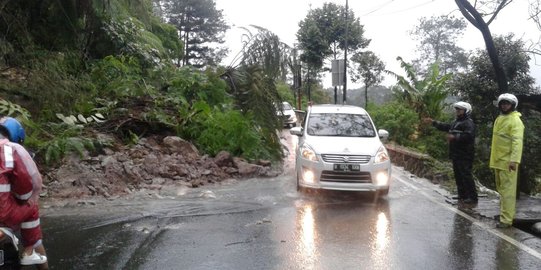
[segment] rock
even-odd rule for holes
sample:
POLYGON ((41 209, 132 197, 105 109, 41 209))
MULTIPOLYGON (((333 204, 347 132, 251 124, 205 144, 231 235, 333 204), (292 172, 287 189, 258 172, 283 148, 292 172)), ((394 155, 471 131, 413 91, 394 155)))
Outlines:
POLYGON ((103 167, 107 166, 107 165, 116 161, 114 158, 115 157, 110 156, 107 156, 103 157, 100 165, 103 167))
POLYGON ((152 185, 157 185, 155 186, 162 185, 166 182, 166 179, 162 178, 156 178, 152 179, 152 185))
POLYGON ((234 158, 234 163, 236 168, 237 167, 238 168, 238 172, 241 176, 248 177, 252 177, 258 175, 262 171, 262 167, 260 165, 252 164, 249 163, 245 160, 241 158, 234 158))
POLYGON ((214 163, 219 166, 222 167, 229 167, 233 166, 233 159, 230 153, 226 151, 220 151, 216 156, 214 159, 214 163))
POLYGON ((271 166, 271 164, 272 164, 270 160, 259 160, 258 159, 257 164, 262 166, 267 167, 271 166))
POLYGON ((169 153, 179 153, 183 155, 184 156, 194 159, 196 159, 200 157, 199 153, 196 147, 192 144, 179 137, 173 136, 168 136, 163 139, 163 142, 166 148, 169 153))
POLYGON ((156 136, 140 139, 137 145, 112 148, 100 152, 99 156, 86 156, 82 159, 76 156, 69 156, 60 167, 47 172, 42 172, 44 177, 44 192, 40 195, 46 198, 66 200, 72 198, 80 200, 97 196, 109 199, 117 198, 130 194, 134 196, 147 192, 151 197, 158 191, 164 196, 177 196, 186 194, 186 190, 218 182, 233 183, 239 179, 257 176, 277 176, 279 171, 271 166, 271 161, 261 160, 254 165, 241 158, 234 157, 227 151, 219 152, 213 159, 207 155, 201 156, 196 148, 190 143, 178 137, 170 136, 163 139, 156 136))

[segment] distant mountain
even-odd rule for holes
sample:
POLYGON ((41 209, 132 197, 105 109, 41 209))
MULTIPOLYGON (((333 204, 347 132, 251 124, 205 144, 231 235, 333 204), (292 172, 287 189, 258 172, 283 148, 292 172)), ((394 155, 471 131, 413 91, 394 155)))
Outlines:
MULTIPOLYGON (((379 104, 383 104, 391 101, 392 97, 392 93, 390 88, 383 86, 374 86, 368 88, 368 102, 379 104)), ((355 89, 348 89, 347 94, 347 104, 360 106, 365 108, 365 92, 364 88, 359 88, 355 89)), ((342 89, 338 88, 337 95, 338 104, 343 100, 342 89)), ((334 98, 334 88, 328 88, 324 90, 324 91, 334 98)))

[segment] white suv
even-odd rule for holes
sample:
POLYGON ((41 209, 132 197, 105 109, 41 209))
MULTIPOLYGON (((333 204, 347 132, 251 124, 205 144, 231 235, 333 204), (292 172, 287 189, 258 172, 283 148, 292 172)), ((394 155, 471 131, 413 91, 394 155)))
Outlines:
POLYGON ((385 129, 377 131, 369 115, 363 108, 349 105, 328 105, 314 105, 308 108, 307 114, 301 127, 290 128, 290 133, 299 137, 299 141, 296 148, 295 164, 297 183, 297 189, 305 188, 353 191, 367 191, 376 192, 381 195, 387 194, 389 190, 391 174, 391 162, 386 149, 380 139, 387 139, 389 134, 385 129))

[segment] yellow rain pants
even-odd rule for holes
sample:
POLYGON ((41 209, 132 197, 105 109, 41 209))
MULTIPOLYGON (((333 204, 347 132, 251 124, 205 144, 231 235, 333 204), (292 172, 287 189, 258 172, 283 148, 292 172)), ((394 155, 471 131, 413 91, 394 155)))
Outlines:
POLYGON ((500 222, 507 224, 512 224, 516 211, 516 200, 517 178, 517 171, 502 170, 494 169, 495 175, 496 188, 500 196, 500 222))

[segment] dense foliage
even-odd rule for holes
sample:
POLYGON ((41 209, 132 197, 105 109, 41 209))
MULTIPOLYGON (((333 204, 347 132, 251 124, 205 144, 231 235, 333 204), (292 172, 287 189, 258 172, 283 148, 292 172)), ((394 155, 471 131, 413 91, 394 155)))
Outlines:
POLYGON ((178 35, 175 26, 165 23, 153 13, 152 0, 127 0, 111 1, 100 0, 74 1, 46 1, 7 1, 0 8, 0 29, 3 33, 0 37, 0 90, 2 94, 0 101, 0 112, 23 119, 29 135, 25 144, 37 154, 37 158, 49 164, 59 163, 66 154, 98 151, 105 146, 114 143, 109 134, 128 144, 147 136, 177 135, 196 144, 203 152, 214 154, 221 150, 230 150, 233 154, 250 159, 279 159, 281 147, 276 132, 278 124, 273 103, 282 99, 274 89, 275 79, 264 72, 272 69, 259 63, 243 64, 233 68, 209 68, 203 70, 188 66, 179 68, 173 63, 183 57, 184 45, 178 35), (231 77, 224 74, 244 74, 250 75, 232 82, 231 77))
POLYGON ((381 105, 377 106, 370 102, 367 108, 377 128, 387 130, 390 134, 389 139, 394 142, 400 145, 411 147, 415 147, 416 126, 418 126, 420 121, 415 111, 403 102, 394 101, 381 105))
POLYGON ((365 38, 363 25, 360 24, 360 20, 351 9, 346 9, 346 7, 332 3, 324 3, 323 7, 310 10, 306 17, 299 24, 299 29, 296 35, 299 43, 299 48, 303 51, 299 58, 307 65, 307 69, 320 71, 323 67, 323 64, 326 59, 339 59, 338 55, 347 48, 351 52, 365 48, 369 45, 370 40, 365 38))
POLYGON ((429 125, 422 123, 422 119, 428 117, 442 121, 448 121, 452 118, 447 114, 445 109, 447 105, 446 99, 450 93, 448 82, 452 74, 440 75, 438 61, 430 66, 427 73, 423 74, 415 69, 413 65, 404 61, 401 57, 396 58, 400 63, 407 76, 402 76, 390 71, 385 71, 396 77, 398 82, 392 89, 393 93, 393 102, 384 105, 380 107, 369 107, 373 112, 376 124, 379 127, 390 130, 390 139, 402 145, 411 147, 439 159, 447 159, 447 146, 442 133, 435 130, 429 125))

